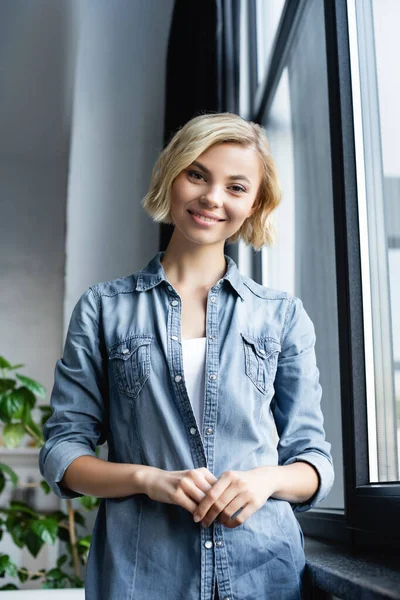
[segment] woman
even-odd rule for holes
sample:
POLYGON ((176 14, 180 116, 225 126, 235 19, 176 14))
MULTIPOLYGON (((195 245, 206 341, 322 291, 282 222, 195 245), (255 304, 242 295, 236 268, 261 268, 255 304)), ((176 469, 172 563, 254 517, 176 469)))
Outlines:
POLYGON ((304 565, 303 536, 293 511, 305 511, 327 497, 334 476, 329 444, 325 439, 320 402, 322 393, 316 364, 314 327, 299 298, 282 291, 264 287, 239 272, 235 262, 224 253, 224 244, 241 239, 256 250, 273 241, 270 217, 281 198, 275 166, 262 128, 231 113, 198 115, 177 132, 157 159, 149 192, 142 205, 156 222, 174 223, 174 232, 165 252, 158 252, 143 269, 125 278, 94 284, 82 295, 73 311, 62 358, 57 363, 51 401, 53 413, 44 426, 45 444, 40 453, 40 471, 59 498, 74 498, 86 494, 101 497, 88 559, 85 587, 87 600, 212 600, 293 600, 301 598, 304 565), (108 462, 97 458, 94 448, 108 440, 108 462))

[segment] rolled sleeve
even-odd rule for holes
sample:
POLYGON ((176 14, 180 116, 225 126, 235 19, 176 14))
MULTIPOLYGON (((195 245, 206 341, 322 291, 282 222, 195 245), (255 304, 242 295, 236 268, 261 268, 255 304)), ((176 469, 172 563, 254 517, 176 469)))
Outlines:
POLYGON ((334 479, 334 471, 331 453, 331 444, 325 439, 324 420, 321 408, 322 389, 319 380, 319 370, 316 363, 315 344, 316 339, 314 326, 300 299, 293 296, 288 308, 281 345, 282 350, 279 356, 277 370, 274 384, 275 393, 271 406, 275 421, 279 438, 278 447, 279 465, 286 465, 299 461, 307 462, 316 469, 319 479, 318 489, 312 497, 303 503, 292 503, 293 511, 302 512, 314 507, 326 497, 332 487, 334 479))
POLYGON ((39 471, 55 493, 59 498, 71 499, 85 495, 59 485, 67 468, 77 457, 85 455, 97 456, 95 450, 97 445, 103 444, 107 440, 108 418, 107 372, 105 368, 105 357, 99 333, 99 322, 96 295, 90 287, 80 298, 73 310, 68 329, 62 358, 56 362, 54 383, 50 400, 52 414, 43 426, 44 444, 39 453, 39 471))

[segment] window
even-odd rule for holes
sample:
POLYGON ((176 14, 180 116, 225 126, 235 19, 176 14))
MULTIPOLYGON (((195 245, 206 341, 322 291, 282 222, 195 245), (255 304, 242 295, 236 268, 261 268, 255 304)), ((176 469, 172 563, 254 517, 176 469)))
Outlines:
POLYGON ((278 244, 251 255, 250 274, 266 286, 287 290, 301 298, 315 325, 317 338, 316 349, 323 395, 322 400, 327 438, 331 441, 337 479, 329 497, 318 508, 298 516, 306 533, 367 543, 392 540, 394 546, 400 542, 399 500, 400 496, 400 314, 396 309, 400 304, 400 163, 396 143, 400 136, 400 127, 396 109, 400 96, 400 75, 395 61, 399 51, 400 6, 397 0, 288 0, 284 3, 249 1, 244 12, 248 25, 247 52, 250 72, 247 116, 265 127, 278 168, 283 190, 283 200, 276 212, 278 244))
POLYGON ((397 32, 400 22, 400 4, 391 0, 359 2, 351 6, 351 53, 355 118, 356 155, 360 226, 364 316, 365 330, 365 359, 371 365, 367 377, 367 394, 369 477, 370 482, 399 481, 400 375, 400 319, 394 307, 400 306, 400 158, 397 147, 400 131, 397 104, 400 100, 400 75, 396 64, 400 46, 397 32))

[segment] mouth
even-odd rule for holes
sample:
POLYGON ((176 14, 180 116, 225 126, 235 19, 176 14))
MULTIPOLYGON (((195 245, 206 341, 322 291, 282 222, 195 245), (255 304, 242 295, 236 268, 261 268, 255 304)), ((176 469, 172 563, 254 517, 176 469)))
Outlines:
POLYGON ((218 219, 206 217, 203 215, 201 215, 201 214, 191 210, 188 210, 189 213, 197 219, 198 219, 206 223, 215 223, 225 221, 225 219, 218 219))

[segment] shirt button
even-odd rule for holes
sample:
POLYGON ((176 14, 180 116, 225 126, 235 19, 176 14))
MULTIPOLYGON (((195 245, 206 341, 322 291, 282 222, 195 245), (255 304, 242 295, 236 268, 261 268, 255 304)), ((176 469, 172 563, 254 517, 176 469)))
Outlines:
POLYGON ((175 382, 179 382, 183 379, 182 378, 180 375, 176 375, 174 379, 175 379, 175 382))
POLYGON ((216 297, 215 296, 211 296, 210 300, 212 301, 210 302, 216 302, 216 297))
POLYGON ((215 544, 217 547, 221 547, 223 544, 224 543, 220 540, 217 540, 215 543, 215 544))
POLYGON ((129 349, 127 348, 125 348, 122 352, 122 354, 126 354, 129 353, 129 349))
POLYGON ((190 429, 190 433, 193 435, 195 435, 197 431, 198 430, 194 427, 191 427, 190 429))
POLYGON ((222 600, 231 600, 231 598, 230 597, 226 597, 222 600))
POLYGON ((176 300, 173 300, 171 303, 172 306, 175 306, 179 304, 180 303, 176 300))
POLYGON ((171 335, 171 339, 176 341, 177 339, 178 341, 178 337, 173 335, 172 337, 171 335))
POLYGON ((213 335, 209 335, 209 339, 214 339, 214 336, 213 335))
POLYGON ((211 374, 209 377, 209 379, 214 380, 218 377, 214 374, 211 374))
POLYGON ((212 548, 213 544, 213 542, 209 540, 207 540, 204 544, 204 546, 208 549, 212 548))
POLYGON ((213 433, 213 428, 210 427, 206 429, 206 432, 208 435, 213 433))
POLYGON ((260 348, 259 351, 261 354, 265 354, 265 350, 260 348))
POLYGON ((172 291, 172 286, 168 285, 167 288, 169 291, 172 291))

